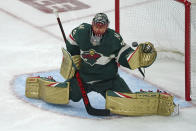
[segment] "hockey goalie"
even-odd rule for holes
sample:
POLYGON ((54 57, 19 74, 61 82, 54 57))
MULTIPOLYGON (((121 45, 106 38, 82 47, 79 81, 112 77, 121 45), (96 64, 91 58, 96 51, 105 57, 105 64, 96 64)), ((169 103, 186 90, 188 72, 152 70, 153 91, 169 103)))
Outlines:
POLYGON ((117 63, 132 70, 140 68, 146 68, 152 65, 156 58, 157 54, 153 44, 149 42, 140 43, 135 50, 125 43, 120 35, 108 27, 110 23, 106 14, 102 13, 97 13, 93 19, 91 24, 84 23, 75 28, 66 39, 66 44, 67 50, 63 49, 63 60, 61 66, 60 72, 66 81, 62 83, 57 83, 53 78, 31 77, 27 78, 26 83, 26 96, 30 98, 36 98, 41 99, 49 103, 58 104, 68 104, 70 99, 75 102, 81 101, 82 95, 76 75, 76 68, 80 75, 82 82, 87 93, 94 91, 101 94, 106 100, 106 108, 115 114, 135 116, 136 115, 151 115, 155 114, 164 115, 171 115, 174 109, 173 96, 169 95, 171 94, 156 92, 143 92, 133 93, 123 79, 119 76, 117 63), (125 97, 118 97, 123 96, 125 97))

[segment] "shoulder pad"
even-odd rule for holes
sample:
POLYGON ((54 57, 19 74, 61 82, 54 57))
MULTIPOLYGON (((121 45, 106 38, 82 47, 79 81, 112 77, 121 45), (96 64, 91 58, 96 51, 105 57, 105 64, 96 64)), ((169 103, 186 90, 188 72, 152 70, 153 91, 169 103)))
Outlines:
POLYGON ((110 34, 111 36, 112 34, 112 37, 117 44, 118 42, 120 46, 125 46, 125 43, 122 38, 120 34, 111 29, 108 29, 108 30, 110 34))
POLYGON ((84 32, 90 29, 91 28, 90 24, 84 23, 83 23, 77 27, 76 28, 72 30, 71 34, 74 38, 77 37, 77 34, 84 31, 84 32))

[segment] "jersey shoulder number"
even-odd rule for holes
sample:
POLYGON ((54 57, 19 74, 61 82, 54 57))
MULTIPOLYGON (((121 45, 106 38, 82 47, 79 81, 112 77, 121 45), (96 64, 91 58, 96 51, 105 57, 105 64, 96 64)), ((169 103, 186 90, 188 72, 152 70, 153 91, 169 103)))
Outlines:
POLYGON ((116 37, 119 42, 121 46, 125 46, 126 44, 123 40, 120 34, 119 34, 115 32, 114 35, 115 39, 116 37))
POLYGON ((121 38, 120 34, 119 34, 115 32, 114 35, 119 41, 121 38))

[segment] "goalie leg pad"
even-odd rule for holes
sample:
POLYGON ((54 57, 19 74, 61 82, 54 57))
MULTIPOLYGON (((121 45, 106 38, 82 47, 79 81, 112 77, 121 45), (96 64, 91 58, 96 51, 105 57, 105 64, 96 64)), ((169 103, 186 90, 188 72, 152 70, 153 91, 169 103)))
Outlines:
POLYGON ((160 93, 159 101, 158 114, 161 115, 171 115, 172 112, 173 114, 175 106, 173 101, 174 97, 169 94, 165 93, 160 93))
POLYGON ((35 98, 39 99, 39 78, 41 77, 28 77, 26 80, 26 81, 25 96, 31 98, 35 98))
POLYGON ((116 114, 132 116, 154 115, 156 114, 161 115, 171 115, 172 111, 173 113, 174 106, 173 102, 173 98, 172 96, 163 94, 150 92, 142 93, 124 93, 111 91, 107 91, 106 98, 106 109, 110 110, 112 113, 116 114))
POLYGON ((26 97, 33 98, 41 99, 49 103, 56 104, 68 104, 69 102, 69 88, 70 84, 69 82, 63 83, 58 83, 54 81, 49 80, 45 78, 37 77, 28 77, 26 81, 26 86, 25 93, 26 97))

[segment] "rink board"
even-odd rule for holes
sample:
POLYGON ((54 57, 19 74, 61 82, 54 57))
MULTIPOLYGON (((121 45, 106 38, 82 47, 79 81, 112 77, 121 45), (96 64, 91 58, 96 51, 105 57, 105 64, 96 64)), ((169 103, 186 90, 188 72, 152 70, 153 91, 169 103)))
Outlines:
MULTIPOLYGON (((55 80, 59 82, 63 82, 64 78, 60 75, 59 70, 55 70, 53 71, 36 73, 17 76, 13 83, 13 90, 15 95, 20 99, 34 106, 44 110, 53 112, 58 114, 71 116, 74 117, 84 118, 91 119, 97 119, 118 118, 122 116, 114 115, 108 117, 92 116, 88 114, 87 113, 84 106, 82 99, 78 102, 74 102, 70 101, 71 102, 67 105, 58 105, 50 104, 38 99, 31 99, 26 97, 25 94, 25 82, 27 77, 32 76, 38 76, 45 77, 52 76, 55 80)), ((129 87, 133 92, 137 92, 141 89, 145 91, 151 90, 154 92, 156 92, 158 88, 156 86, 149 83, 139 78, 132 76, 131 74, 119 69, 119 73, 122 78, 126 81, 129 86, 129 87)), ((100 109, 104 109, 105 107, 105 100, 102 96, 95 92, 92 92, 88 94, 90 101, 93 107, 100 109)), ((180 107, 188 107, 192 106, 190 103, 183 100, 182 99, 175 96, 174 101, 175 103, 180 105, 180 107)))

